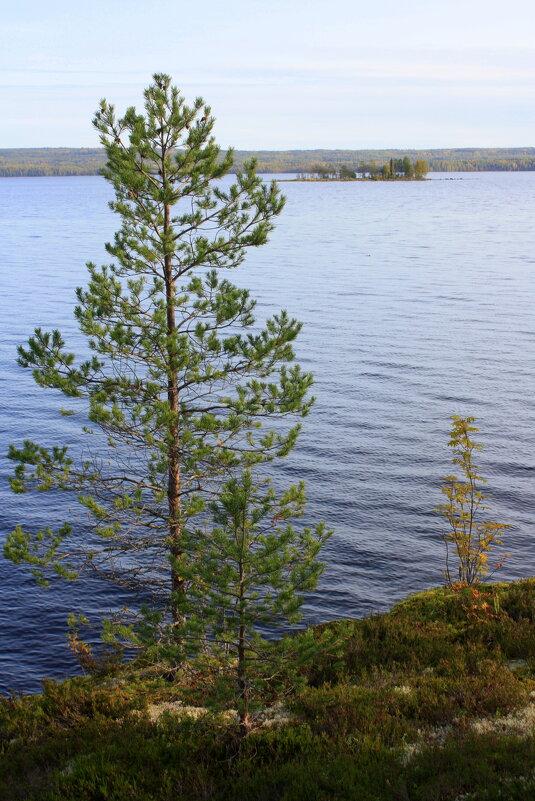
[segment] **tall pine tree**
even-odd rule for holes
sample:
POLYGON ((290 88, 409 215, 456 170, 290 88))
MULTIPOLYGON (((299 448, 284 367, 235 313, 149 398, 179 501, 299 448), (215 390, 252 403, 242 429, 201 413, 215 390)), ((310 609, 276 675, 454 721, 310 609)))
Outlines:
POLYGON ((156 604, 164 604, 177 621, 186 588, 179 570, 184 533, 233 472, 290 452, 299 431, 298 418, 307 414, 311 401, 307 396, 313 378, 293 364, 292 344, 301 326, 284 311, 268 320, 262 329, 255 324, 253 299, 224 275, 242 262, 248 249, 263 245, 284 202, 275 184, 263 185, 250 161, 231 185, 220 181, 232 167, 232 151, 222 155, 212 136, 214 120, 201 98, 188 107, 168 76, 157 74, 145 93, 144 115, 131 108, 118 120, 113 106, 102 100, 94 121, 107 154, 105 176, 116 192, 111 207, 122 222, 113 242, 105 245, 114 263, 102 267, 89 263, 89 287, 77 291, 76 319, 93 355, 78 363, 59 333, 36 329, 27 346, 19 349, 19 364, 32 369, 37 384, 88 402, 84 433, 95 442, 90 459, 71 458, 66 448, 48 448, 26 440, 22 447, 11 447, 8 456, 16 462, 12 490, 72 490, 88 513, 92 530, 68 519, 61 527, 29 531, 20 526, 8 537, 5 554, 14 561, 31 563, 39 581, 47 582, 53 573, 73 578, 86 570, 152 595, 156 604), (262 425, 272 418, 274 424, 266 430, 262 425))

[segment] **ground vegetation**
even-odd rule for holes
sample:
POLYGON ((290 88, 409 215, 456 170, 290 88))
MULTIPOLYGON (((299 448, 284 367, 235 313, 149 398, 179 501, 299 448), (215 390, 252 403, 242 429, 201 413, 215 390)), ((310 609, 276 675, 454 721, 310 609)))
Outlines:
POLYGON ((297 638, 311 635, 324 646, 313 660, 299 668, 306 685, 286 695, 281 706, 278 689, 255 716, 248 736, 241 737, 238 717, 230 710, 218 714, 209 711, 216 687, 199 676, 141 658, 106 675, 72 679, 62 683, 47 682, 41 695, 0 700, 0 796, 8 801, 54 801, 134 798, 138 801, 254 800, 369 801, 519 801, 535 795, 535 736, 535 581, 527 580, 518 583, 426 591, 396 605, 388 614, 325 624, 281 641, 285 649, 297 638))

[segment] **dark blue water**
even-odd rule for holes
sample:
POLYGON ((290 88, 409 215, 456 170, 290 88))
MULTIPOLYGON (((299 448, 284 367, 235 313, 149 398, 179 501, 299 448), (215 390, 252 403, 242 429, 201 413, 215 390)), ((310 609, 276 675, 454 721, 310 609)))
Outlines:
MULTIPOLYGON (((494 518, 514 525, 507 535, 507 549, 513 555, 500 575, 506 579, 534 575, 535 383, 535 173, 481 173, 439 176, 423 183, 283 183, 287 206, 270 241, 233 274, 234 281, 253 290, 260 319, 283 307, 305 323, 296 348, 302 366, 315 372, 317 401, 294 452, 284 463, 273 468, 280 480, 306 479, 309 499, 308 518, 325 520, 336 532, 324 553, 328 566, 319 589, 308 599, 304 609, 306 623, 382 610, 412 591, 441 582, 444 560, 440 520, 430 512, 440 500, 440 477, 451 472, 447 442, 451 414, 476 415, 485 447, 478 461, 488 481, 494 518)), ((35 528, 62 522, 69 499, 11 495, 6 482, 12 466, 4 457, 8 445, 29 437, 41 442, 77 444, 77 429, 72 419, 59 416, 62 399, 35 386, 29 373, 16 365, 16 345, 25 341, 35 326, 60 327, 75 350, 80 343, 72 316, 75 287, 85 283, 85 261, 107 262, 103 247, 119 224, 106 206, 111 193, 102 178, 4 179, 0 181, 0 248, 2 345, 0 371, 1 539, 19 523, 35 528)), ((49 589, 38 589, 27 570, 0 558, 0 690, 38 691, 41 677, 60 677, 77 669, 65 645, 66 617, 72 610, 96 618, 127 601, 96 582, 60 583, 49 589)))

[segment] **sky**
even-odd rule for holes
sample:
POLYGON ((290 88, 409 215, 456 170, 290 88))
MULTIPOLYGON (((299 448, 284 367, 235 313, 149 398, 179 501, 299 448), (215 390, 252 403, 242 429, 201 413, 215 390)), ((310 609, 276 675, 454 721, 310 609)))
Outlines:
POLYGON ((202 0, 93 0, 84 3, 62 0, 22 0, 5 4, 0 15, 0 147, 95 147, 99 139, 90 122, 102 96, 114 104, 120 114, 129 105, 142 106, 142 91, 155 72, 168 72, 189 102, 199 95, 209 104, 217 120, 215 134, 220 145, 246 149, 515 147, 535 145, 535 3, 531 0, 441 0, 202 0))

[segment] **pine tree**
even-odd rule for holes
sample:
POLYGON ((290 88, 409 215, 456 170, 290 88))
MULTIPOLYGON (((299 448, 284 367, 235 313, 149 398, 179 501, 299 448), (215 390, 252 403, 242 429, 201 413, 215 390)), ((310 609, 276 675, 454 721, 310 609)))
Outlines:
POLYGON ((414 167, 409 158, 405 156, 402 162, 402 167, 403 173, 406 178, 411 179, 414 175, 414 167))
POLYGON ((243 735, 248 731, 250 706, 265 693, 265 677, 272 692, 280 673, 287 679, 300 659, 310 658, 310 648, 314 648, 313 638, 302 636, 296 640, 290 661, 280 642, 275 648, 263 638, 264 628, 298 622, 304 593, 315 588, 325 565, 317 560, 320 549, 332 534, 322 522, 313 528, 295 529, 290 520, 302 516, 305 504, 304 483, 294 485, 278 496, 268 479, 255 479, 249 469, 239 477, 232 478, 223 486, 218 501, 211 504, 214 528, 206 526, 187 533, 184 539, 183 574, 190 588, 185 600, 184 616, 188 621, 181 632, 188 653, 201 652, 208 657, 208 665, 215 655, 218 674, 231 678, 230 702, 237 705, 243 735))
POLYGON ((87 416, 80 427, 93 445, 83 446, 90 458, 72 458, 65 447, 48 448, 30 441, 9 450, 9 457, 17 463, 11 485, 14 492, 73 490, 88 514, 88 525, 67 521, 56 530, 27 531, 20 525, 8 538, 4 554, 13 561, 30 563, 39 581, 46 584, 54 573, 72 579, 89 569, 109 580, 153 595, 155 606, 164 604, 176 620, 186 587, 178 568, 182 560, 184 533, 234 471, 289 453, 299 432, 298 418, 309 412, 312 377, 293 364, 292 343, 301 327, 282 310, 258 329, 254 316, 255 303, 247 290, 235 287, 223 274, 243 262, 247 249, 263 245, 284 202, 275 184, 265 185, 255 173, 255 162, 249 162, 228 189, 220 180, 232 168, 232 150, 223 155, 213 139, 211 110, 198 98, 190 108, 166 75, 157 74, 145 93, 144 115, 131 108, 118 120, 113 106, 102 100, 94 122, 108 157, 104 175, 116 191, 111 207, 122 222, 113 242, 105 246, 114 263, 99 267, 89 262, 89 287, 77 290, 76 320, 89 345, 91 357, 77 362, 59 332, 36 329, 27 346, 19 348, 19 364, 32 368, 37 384, 87 401, 87 416), (272 418, 274 423, 267 431, 261 425, 272 418))

